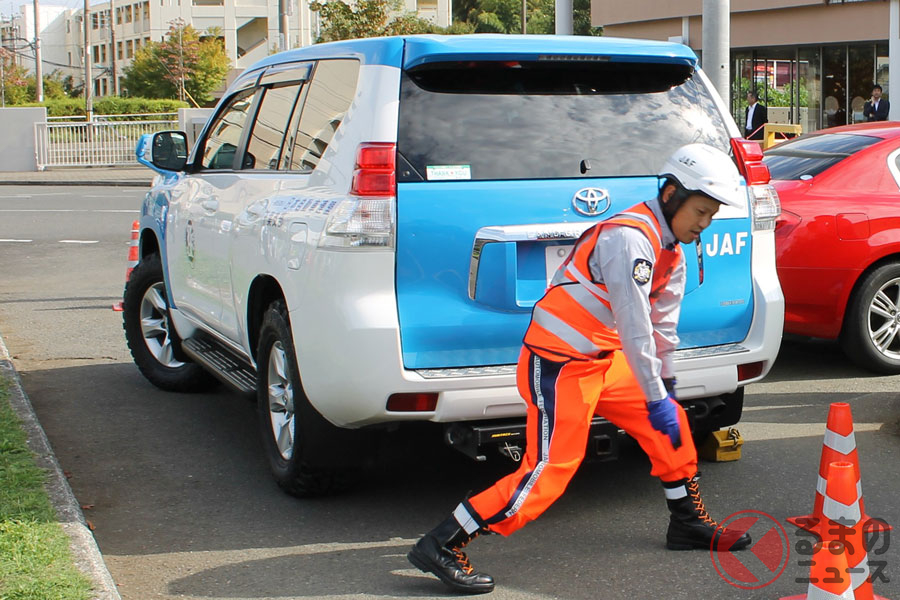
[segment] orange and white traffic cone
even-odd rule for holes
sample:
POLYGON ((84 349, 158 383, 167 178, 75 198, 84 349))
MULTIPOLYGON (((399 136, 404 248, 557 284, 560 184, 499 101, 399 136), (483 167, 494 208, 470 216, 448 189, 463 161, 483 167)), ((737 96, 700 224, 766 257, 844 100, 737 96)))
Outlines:
POLYGON ((826 492, 823 503, 823 513, 826 524, 818 529, 823 542, 837 542, 843 545, 846 558, 849 576, 855 600, 873 600, 880 597, 874 596, 870 577, 864 531, 865 521, 861 521, 862 513, 861 500, 858 490, 858 472, 853 464, 846 462, 831 462, 828 469, 826 492))
POLYGON ((854 600, 854 595, 848 571, 847 561, 843 545, 839 542, 830 541, 816 543, 813 550, 807 594, 784 597, 779 600, 854 600))
MULTIPOLYGON (((131 235, 127 257, 128 263, 126 268, 125 283, 129 281, 132 272, 138 263, 139 259, 139 244, 140 224, 138 220, 132 222, 131 235)), ((123 303, 121 301, 112 306, 112 310, 119 312, 123 311, 123 303)))
MULTIPOLYGON (((830 405, 821 455, 813 512, 804 516, 788 517, 787 521, 796 526, 816 533, 819 526, 825 523, 823 507, 827 479, 827 471, 830 464, 836 461, 853 463, 856 474, 856 485, 859 499, 860 517, 863 524, 870 522, 870 518, 865 514, 859 469, 859 461, 857 452, 850 404, 842 402, 837 402, 830 405)), ((882 530, 892 529, 888 524, 881 523, 882 530)))

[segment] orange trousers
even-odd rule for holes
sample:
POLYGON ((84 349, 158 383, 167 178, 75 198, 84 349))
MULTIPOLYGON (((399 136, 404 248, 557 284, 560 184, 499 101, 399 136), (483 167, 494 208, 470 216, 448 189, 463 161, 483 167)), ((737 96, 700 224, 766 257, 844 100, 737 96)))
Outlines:
POLYGON ((682 445, 675 451, 669 437, 653 429, 649 421, 645 397, 622 352, 615 351, 603 359, 591 361, 572 360, 564 363, 549 361, 523 347, 517 370, 517 388, 527 403, 526 452, 517 470, 496 482, 493 486, 464 502, 463 506, 477 523, 491 532, 508 535, 543 513, 563 492, 583 460, 591 421, 595 414, 603 417, 636 439, 652 462, 651 474, 667 482, 692 477, 697 471, 697 456, 686 414, 679 405, 682 445))

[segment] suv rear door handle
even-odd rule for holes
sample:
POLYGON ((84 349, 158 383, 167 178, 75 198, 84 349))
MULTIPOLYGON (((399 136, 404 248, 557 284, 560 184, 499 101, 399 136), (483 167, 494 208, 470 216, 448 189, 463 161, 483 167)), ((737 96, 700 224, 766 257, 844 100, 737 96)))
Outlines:
POLYGON ((218 211, 219 203, 217 199, 211 198, 213 199, 206 199, 201 202, 201 207, 205 210, 209 212, 214 212, 218 211))
POLYGON ((478 273, 483 246, 490 243, 528 241, 536 242, 566 240, 576 240, 597 221, 588 222, 539 224, 526 225, 492 226, 482 227, 476 232, 471 255, 468 284, 468 295, 471 300, 475 300, 478 273))

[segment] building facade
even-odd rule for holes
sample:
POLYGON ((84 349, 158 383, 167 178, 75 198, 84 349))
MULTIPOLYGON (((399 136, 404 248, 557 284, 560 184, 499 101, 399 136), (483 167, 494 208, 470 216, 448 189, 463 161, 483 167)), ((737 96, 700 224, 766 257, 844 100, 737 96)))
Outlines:
MULTIPOLYGON (((190 25, 202 33, 207 32, 222 38, 233 68, 228 80, 256 61, 278 50, 311 45, 318 35, 318 14, 309 9, 309 0, 109 0, 89 6, 88 21, 94 96, 116 95, 120 92, 125 67, 130 65, 136 51, 151 41, 162 41, 172 25, 178 22, 190 25), (285 40, 281 35, 282 19, 280 2, 284 2, 283 11, 288 33, 285 40)), ((43 74, 47 75, 56 71, 64 77, 71 76, 75 85, 80 88, 84 80, 84 11, 40 4, 41 17, 40 22, 43 74)), ((20 5, 18 13, 0 22, 3 48, 15 48, 18 63, 34 73, 34 13, 32 4, 20 5)), ((404 0, 404 8, 443 27, 451 24, 450 0, 404 0)))
MULTIPOLYGON (((734 117, 743 126, 747 90, 755 90, 768 109, 769 122, 800 123, 804 132, 863 120, 863 104, 870 98, 873 84, 883 86, 886 98, 890 97, 890 56, 900 59, 891 47, 898 44, 900 15, 896 0, 730 0, 731 84, 729 101, 734 117)), ((616 0, 592 0, 592 24, 604 26, 604 35, 680 41, 690 46, 702 57, 703 0, 631 0, 627 3, 616 0)))

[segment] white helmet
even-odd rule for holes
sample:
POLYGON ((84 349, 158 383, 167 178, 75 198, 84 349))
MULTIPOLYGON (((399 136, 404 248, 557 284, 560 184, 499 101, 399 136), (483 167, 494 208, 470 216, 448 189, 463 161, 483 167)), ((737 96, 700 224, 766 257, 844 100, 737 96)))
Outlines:
POLYGON ((708 145, 699 143, 692 143, 681 147, 668 158, 659 173, 660 178, 671 177, 678 181, 686 190, 702 193, 726 205, 738 208, 746 207, 746 192, 742 185, 741 177, 733 160, 725 153, 718 149, 708 145))

